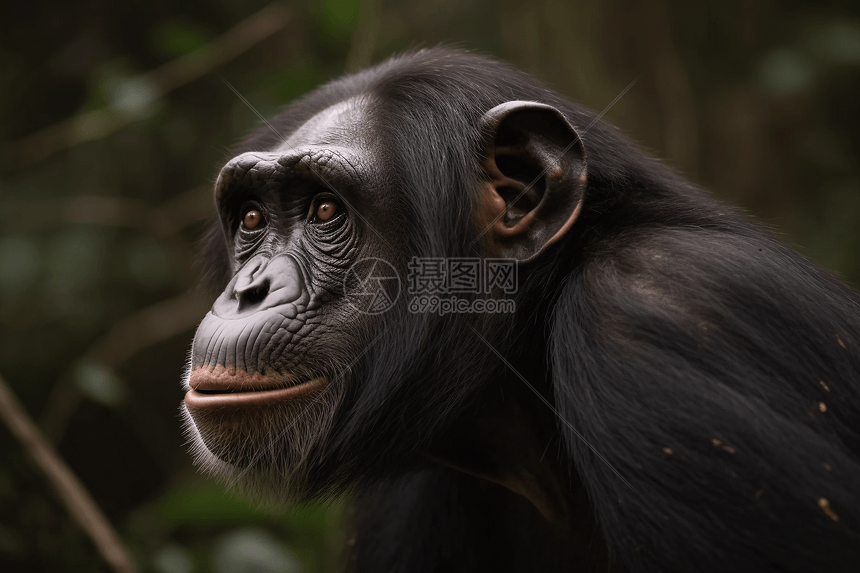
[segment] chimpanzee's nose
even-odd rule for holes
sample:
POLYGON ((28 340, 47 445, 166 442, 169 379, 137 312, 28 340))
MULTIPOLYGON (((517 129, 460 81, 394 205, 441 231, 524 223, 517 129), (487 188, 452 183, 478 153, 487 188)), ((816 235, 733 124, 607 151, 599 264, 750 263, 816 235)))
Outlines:
POLYGON ((213 306, 214 313, 224 319, 239 318, 246 315, 296 301, 301 298, 305 290, 301 272, 296 262, 288 255, 280 255, 273 258, 258 256, 248 261, 240 270, 213 306))
POLYGON ((264 262, 247 271, 244 267, 239 273, 233 291, 234 296, 238 301, 238 311, 243 312, 248 310, 255 309, 263 303, 270 292, 271 283, 269 273, 257 271, 264 271, 269 266, 264 262))

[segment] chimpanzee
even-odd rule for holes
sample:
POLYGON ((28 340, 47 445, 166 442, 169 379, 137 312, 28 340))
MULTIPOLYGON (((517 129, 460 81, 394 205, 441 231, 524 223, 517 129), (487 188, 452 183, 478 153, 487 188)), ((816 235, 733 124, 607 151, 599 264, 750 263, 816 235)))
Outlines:
POLYGON ((776 240, 772 234, 636 149, 617 130, 512 67, 484 57, 442 47, 405 54, 328 84, 293 104, 245 141, 220 172, 214 190, 219 221, 208 238, 205 259, 210 281, 224 291, 198 327, 184 384, 186 429, 197 464, 262 499, 308 501, 349 493, 355 498, 354 534, 345 557, 349 571, 623 571, 636 572, 749 571, 860 571, 860 296, 776 240))

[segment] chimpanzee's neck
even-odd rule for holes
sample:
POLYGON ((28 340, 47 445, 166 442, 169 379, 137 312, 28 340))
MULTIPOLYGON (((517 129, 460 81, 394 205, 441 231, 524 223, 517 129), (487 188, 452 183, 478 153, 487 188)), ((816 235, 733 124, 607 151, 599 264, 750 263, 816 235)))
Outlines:
POLYGON ((547 408, 515 374, 509 374, 499 382, 497 391, 484 393, 482 402, 474 407, 427 455, 433 461, 477 478, 500 485, 528 500, 546 521, 548 527, 582 565, 606 564, 607 558, 603 544, 593 543, 596 527, 584 488, 572 469, 557 463, 566 456, 554 424, 540 422, 553 419, 549 416, 537 414, 536 410, 547 408))
POLYGON ((512 396, 507 396, 502 404, 481 404, 484 410, 460 422, 450 434, 451 438, 435 446, 427 455, 436 462, 481 479, 496 483, 527 499, 550 524, 561 531, 572 531, 577 500, 566 474, 556 463, 559 445, 557 439, 533 425, 528 415, 512 396))

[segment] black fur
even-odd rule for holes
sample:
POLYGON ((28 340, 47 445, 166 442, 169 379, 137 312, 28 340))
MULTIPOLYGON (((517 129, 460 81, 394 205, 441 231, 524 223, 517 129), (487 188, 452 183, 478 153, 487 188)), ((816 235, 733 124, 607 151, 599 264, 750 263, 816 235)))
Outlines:
MULTIPOLYGON (((325 86, 271 121, 284 136, 322 109, 357 94, 366 94, 373 136, 383 147, 392 190, 391 215, 403 236, 391 236, 401 254, 420 256, 474 256, 476 189, 481 178, 479 118, 489 109, 508 100, 531 100, 555 106, 580 132, 587 153, 588 185, 582 214, 564 238, 521 271, 516 318, 395 314, 383 316, 380 338, 352 369, 352 383, 328 439, 317 448, 311 477, 319 497, 355 484, 358 510, 350 568, 363 571, 570 570, 566 546, 577 543, 607 547, 587 563, 595 570, 660 571, 855 571, 860 565, 860 303, 857 294, 773 238, 770 232, 707 195, 631 145, 615 129, 516 70, 487 58, 448 49, 431 49, 403 56, 325 86), (547 453, 564 469, 573 492, 581 485, 594 526, 574 541, 542 535, 537 514, 522 499, 502 488, 420 460, 438 437, 450 435, 501 387, 510 389, 522 383, 474 334, 475 328, 556 407, 564 422, 539 403, 526 410, 550 426, 547 453)), ((265 127, 238 150, 272 149, 279 137, 265 127)), ((227 268, 210 265, 222 288, 227 268)), ((212 239, 213 250, 223 252, 223 243, 212 239)), ((523 402, 534 399, 523 385, 523 402)))

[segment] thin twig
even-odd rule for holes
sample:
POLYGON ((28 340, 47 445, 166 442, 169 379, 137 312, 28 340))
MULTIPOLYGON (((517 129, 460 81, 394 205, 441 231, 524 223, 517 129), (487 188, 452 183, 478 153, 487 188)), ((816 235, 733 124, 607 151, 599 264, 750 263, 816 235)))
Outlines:
POLYGON ((49 198, 31 201, 0 203, 0 225, 7 230, 24 230, 31 232, 41 229, 52 229, 62 225, 92 225, 140 229, 159 238, 166 238, 174 235, 188 226, 208 219, 211 215, 212 193, 210 186, 200 186, 180 194, 155 207, 139 199, 103 196, 81 196, 49 198), (40 213, 38 218, 20 216, 32 212, 40 213))
POLYGON ((0 416, 36 466, 47 478, 56 491, 61 502, 66 508, 72 520, 78 524, 91 539, 103 558, 113 570, 119 573, 133 573, 135 569, 118 535, 83 485, 41 434, 1 375, 0 378, 0 416))
MULTIPOLYGON (((208 44, 133 79, 135 83, 146 86, 151 90, 150 97, 154 100, 179 87, 188 84, 230 61, 285 27, 289 20, 289 13, 282 3, 276 1, 250 16, 208 44)), ((4 145, 4 151, 14 162, 29 163, 40 160, 57 151, 105 137, 134 120, 135 116, 108 107, 82 113, 45 128, 20 140, 4 145)))

